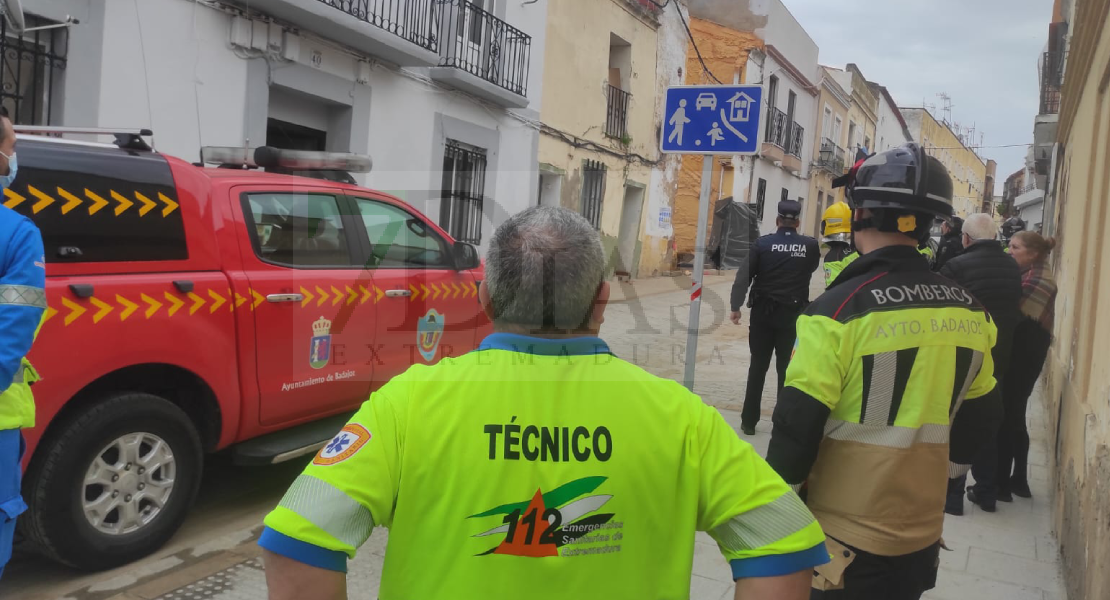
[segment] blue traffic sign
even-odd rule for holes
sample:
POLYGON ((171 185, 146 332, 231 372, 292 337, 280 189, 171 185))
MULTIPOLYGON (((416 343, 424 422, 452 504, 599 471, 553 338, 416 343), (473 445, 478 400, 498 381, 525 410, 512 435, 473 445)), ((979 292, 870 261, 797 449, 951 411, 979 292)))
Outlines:
POLYGON ((666 109, 661 144, 662 153, 731 155, 740 154, 755 154, 758 149, 758 136, 761 119, 763 88, 757 85, 720 85, 716 86, 680 86, 668 88, 666 94, 666 109))

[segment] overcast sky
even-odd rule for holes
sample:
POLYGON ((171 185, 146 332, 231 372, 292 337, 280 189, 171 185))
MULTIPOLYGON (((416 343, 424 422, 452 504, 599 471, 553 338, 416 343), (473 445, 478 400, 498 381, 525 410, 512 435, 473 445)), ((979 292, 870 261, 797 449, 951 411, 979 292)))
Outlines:
POLYGON ((842 68, 851 61, 857 64, 866 78, 887 87, 898 105, 920 107, 923 101, 937 105, 939 115, 941 100, 935 95, 944 91, 952 97, 953 119, 962 125, 973 125, 986 134, 981 156, 998 162, 995 195, 1000 195, 1004 178, 1023 166, 1027 148, 988 148, 999 145, 1032 143, 1033 121, 1040 106, 1037 63, 1047 39, 1053 0, 934 0, 923 2, 907 2, 899 0, 782 0, 820 48, 820 64, 842 68))

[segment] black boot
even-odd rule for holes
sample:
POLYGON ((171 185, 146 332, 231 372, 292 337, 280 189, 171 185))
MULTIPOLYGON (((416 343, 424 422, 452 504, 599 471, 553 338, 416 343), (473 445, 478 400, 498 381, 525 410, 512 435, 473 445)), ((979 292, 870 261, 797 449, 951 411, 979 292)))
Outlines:
POLYGON ((1013 479, 1010 484, 1012 495, 1022 498, 1031 498, 1032 494, 1027 481, 1013 479))
POLYGON ((958 479, 949 479, 945 505, 945 513, 955 516, 962 516, 964 513, 963 499, 964 495, 963 486, 963 482, 958 479))
POLYGON ((967 494, 968 500, 977 505, 985 512, 996 512, 996 499, 989 497, 987 493, 980 490, 976 491, 975 486, 969 486, 967 489, 967 494))

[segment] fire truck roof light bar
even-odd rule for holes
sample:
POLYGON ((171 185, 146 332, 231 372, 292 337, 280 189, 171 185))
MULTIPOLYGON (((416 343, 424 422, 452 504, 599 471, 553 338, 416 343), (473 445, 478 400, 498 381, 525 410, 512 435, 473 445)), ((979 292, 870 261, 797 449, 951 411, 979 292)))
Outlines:
POLYGON ((334 170, 352 173, 369 173, 372 168, 372 160, 370 156, 351 153, 309 151, 280 149, 268 146, 254 148, 205 146, 201 150, 201 163, 228 166, 279 168, 298 171, 334 170))
POLYGON ((153 136, 152 130, 145 128, 98 128, 76 127, 20 125, 14 125, 13 128, 16 133, 33 134, 73 134, 96 135, 126 135, 153 136))

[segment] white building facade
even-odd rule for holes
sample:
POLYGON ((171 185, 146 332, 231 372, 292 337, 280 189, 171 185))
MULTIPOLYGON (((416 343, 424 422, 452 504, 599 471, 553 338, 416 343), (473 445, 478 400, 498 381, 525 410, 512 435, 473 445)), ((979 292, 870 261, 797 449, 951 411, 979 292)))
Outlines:
POLYGON ((13 79, 18 93, 0 97, 5 106, 19 105, 18 123, 111 128, 151 128, 158 151, 195 161, 202 146, 258 147, 263 146, 369 154, 375 163, 371 173, 355 176, 361 184, 397 195, 440 224, 457 238, 484 247, 494 228, 508 216, 526 208, 537 195, 536 163, 547 0, 524 4, 507 0, 370 0, 360 3, 331 3, 320 0, 270 0, 264 3, 173 0, 86 2, 82 0, 24 0, 29 26, 77 18, 79 25, 3 39, 49 55, 40 67, 30 63, 1 74, 7 88, 13 79))
POLYGON ((869 82, 869 86, 874 94, 879 98, 876 127, 875 152, 881 152, 898 147, 912 140, 908 130, 906 122, 888 90, 883 86, 869 82))

